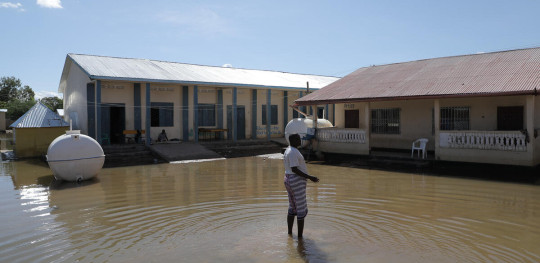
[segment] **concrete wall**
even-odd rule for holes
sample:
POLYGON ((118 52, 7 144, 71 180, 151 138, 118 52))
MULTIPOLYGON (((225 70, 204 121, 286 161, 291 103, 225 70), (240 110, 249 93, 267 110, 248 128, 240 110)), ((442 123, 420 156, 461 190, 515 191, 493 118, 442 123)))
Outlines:
MULTIPOLYGON (((359 127, 368 133, 370 148, 386 148, 410 150, 413 141, 419 138, 429 138, 427 148, 430 152, 437 150, 437 158, 441 160, 471 162, 525 165, 529 166, 540 164, 540 101, 534 96, 502 96, 500 97, 453 98, 434 100, 430 99, 422 100, 408 100, 361 103, 336 104, 335 126, 339 128, 345 128, 345 110, 359 110, 359 127), (470 131, 495 131, 497 127, 497 108, 502 106, 524 106, 524 128, 528 130, 529 140, 527 152, 516 152, 493 150, 441 148, 436 145, 436 136, 433 128, 438 132, 438 126, 434 127, 432 111, 445 107, 470 107, 470 131), (391 108, 400 108, 400 134, 375 134, 370 132, 370 111, 376 109, 388 109, 391 108), (537 139, 534 135, 536 130, 537 139)), ((349 151, 346 145, 333 151, 337 152, 349 151)))
POLYGON ((87 102, 87 83, 91 82, 87 75, 74 63, 71 63, 67 80, 67 84, 63 94, 64 118, 69 123, 71 119, 73 122, 74 128, 81 130, 81 133, 88 134, 88 125, 87 102))
MULTIPOLYGON (((284 110, 285 104, 284 106, 283 91, 281 90, 272 90, 270 100, 271 98, 271 105, 277 105, 278 109, 277 116, 277 125, 271 125, 270 130, 271 137, 284 137, 284 126, 283 122, 284 110)), ((257 138, 267 138, 267 125, 262 123, 262 106, 267 104, 268 93, 268 89, 259 89, 257 92, 257 138)), ((291 116, 292 118, 292 111, 291 116)))
POLYGON ((370 148, 367 142, 363 144, 351 143, 324 142, 318 142, 313 145, 314 149, 319 151, 331 153, 351 154, 356 155, 369 155, 370 151, 370 148))
POLYGON ((0 112, 0 131, 5 131, 7 126, 5 125, 7 124, 6 121, 6 112, 0 112))
MULTIPOLYGON (((435 150, 434 136, 432 133, 432 116, 433 100, 404 100, 402 101, 374 102, 370 103, 370 111, 376 109, 381 109, 400 108, 400 134, 379 134, 371 133, 370 142, 372 148, 383 148, 406 149, 411 149, 412 143, 415 140, 419 138, 425 138, 429 139, 427 147, 428 150, 435 150)), ((369 121, 364 119, 361 123, 361 127, 368 125, 369 121)), ((360 118, 362 121, 364 115, 360 114, 360 118)))
POLYGON ((13 133, 14 139, 14 153, 17 158, 34 157, 38 157, 46 154, 49 146, 52 141, 59 136, 66 133, 64 132, 69 129, 69 127, 55 127, 51 128, 16 128, 13 133))
MULTIPOLYGON (((345 124, 345 110, 359 110, 359 128, 368 131, 370 128, 370 110, 379 109, 400 108, 400 134, 378 134, 370 133, 370 139, 371 147, 380 148, 410 149, 413 141, 419 138, 427 138, 430 140, 428 144, 428 150, 432 151, 435 150, 435 138, 433 131, 432 112, 434 108, 434 100, 429 99, 427 100, 408 100, 361 103, 336 104, 336 118, 335 127, 344 128, 345 124)), ((470 130, 496 130, 497 126, 497 107, 502 106, 525 106, 526 103, 525 96, 510 96, 505 97, 464 98, 444 99, 440 99, 440 107, 456 107, 463 106, 470 107, 470 130)), ((540 126, 540 117, 537 117, 537 126, 540 126)))
MULTIPOLYGON (((525 109, 526 101, 526 96, 506 96, 502 97, 493 97, 471 98, 465 98, 443 99, 440 100, 440 107, 459 107, 461 106, 470 107, 470 130, 486 130, 491 131, 497 129, 497 107, 504 106, 523 106, 525 109)), ((526 116, 524 116, 525 120, 526 116)))
MULTIPOLYGON (((173 127, 151 127, 150 135, 153 140, 157 139, 162 130, 166 131, 169 140, 174 138, 181 139, 182 135, 181 124, 182 119, 181 118, 182 114, 180 110, 182 98, 181 97, 182 88, 180 85, 162 84, 157 83, 157 84, 152 83, 150 86, 150 102, 173 103, 173 127)), ((145 127, 146 119, 146 84, 141 86, 141 90, 144 90, 144 95, 141 96, 141 104, 144 105, 141 112, 142 118, 142 126, 145 127)), ((126 118, 126 124, 130 121, 126 118)), ((130 115, 132 120, 134 115, 130 115)))
POLYGON ((452 107, 463 106, 470 107, 470 130, 475 131, 493 131, 497 130, 497 107, 506 106, 523 106, 524 110, 524 125, 523 129, 527 129, 529 136, 529 141, 526 152, 522 152, 495 150, 467 149, 443 148, 439 148, 437 154, 437 159, 449 161, 474 162, 498 164, 502 164, 532 166, 540 163, 538 152, 540 149, 539 138, 534 138, 534 131, 539 125, 538 108, 533 96, 506 96, 504 97, 493 97, 454 99, 448 99, 440 100, 440 107, 452 107))
MULTIPOLYGON (((251 105, 251 89, 247 88, 237 88, 236 90, 237 94, 237 98, 236 103, 237 106, 243 106, 245 110, 245 134, 246 138, 251 138, 251 118, 252 114, 251 105)), ((227 116, 227 107, 233 105, 233 88, 226 87, 228 88, 222 88, 223 92, 223 127, 232 131, 232 127, 228 127, 227 116)), ((227 138, 227 134, 225 134, 225 138, 231 139, 233 138, 227 138)))
MULTIPOLYGON (((150 102, 161 102, 174 103, 173 127, 151 127, 150 132, 151 138, 155 140, 163 128, 167 132, 169 139, 176 138, 183 140, 183 107, 183 87, 188 85, 189 106, 188 122, 189 130, 189 140, 194 140, 194 85, 190 85, 159 83, 150 83, 150 102)), ((88 134, 87 90, 87 83, 93 82, 73 63, 67 78, 67 84, 64 95, 65 120, 69 121, 72 116, 76 116, 75 124, 84 134, 88 134)), ((134 108, 134 82, 110 81, 101 81, 101 103, 121 104, 125 105, 125 129, 135 129, 134 108)), ((288 100, 284 102, 284 89, 271 89, 271 105, 278 105, 278 125, 272 125, 271 130, 272 137, 279 137, 283 136, 285 125, 292 117, 292 110, 288 105, 293 103, 299 96, 299 90, 287 90, 288 100), (287 120, 284 120, 284 113, 287 109, 287 120)), ((223 113, 221 117, 223 121, 223 128, 230 129, 227 125, 227 106, 232 105, 233 88, 208 85, 197 85, 198 103, 213 104, 218 104, 217 94, 220 89, 223 94, 223 113)), ((245 107, 245 132, 246 138, 252 138, 252 91, 256 88, 242 87, 237 89, 237 106, 245 107)), ((267 100, 267 89, 257 89, 257 138, 266 138, 266 125, 262 126, 262 116, 261 105, 265 105, 267 100)), ((146 129, 146 83, 140 82, 141 122, 142 129, 146 129)), ((207 128, 217 127, 217 121, 220 117, 216 115, 216 125, 207 128)), ((332 110, 329 106, 329 115, 332 110)))

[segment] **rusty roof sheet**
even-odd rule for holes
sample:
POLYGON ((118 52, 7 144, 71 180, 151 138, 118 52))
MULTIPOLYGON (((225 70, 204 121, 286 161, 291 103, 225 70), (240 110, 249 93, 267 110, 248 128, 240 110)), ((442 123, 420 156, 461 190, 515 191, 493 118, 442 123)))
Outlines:
POLYGON ((361 68, 313 93, 298 99, 296 103, 300 105, 306 105, 363 101, 388 100, 419 98, 485 96, 519 94, 536 94, 536 89, 540 89, 540 48, 525 49, 439 58, 361 68))

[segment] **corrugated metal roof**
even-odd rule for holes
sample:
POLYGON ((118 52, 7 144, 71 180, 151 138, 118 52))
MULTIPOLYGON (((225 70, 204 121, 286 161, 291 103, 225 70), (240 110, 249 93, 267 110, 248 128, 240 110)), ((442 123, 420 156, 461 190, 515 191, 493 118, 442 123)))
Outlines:
POLYGON ((540 88, 540 48, 525 49, 460 56, 437 58, 401 63, 361 68, 322 89, 296 100, 296 104, 303 105, 352 102, 357 101, 384 100, 419 98, 481 96, 521 94, 536 94, 536 90, 540 88))
POLYGON ((34 128, 57 127, 69 127, 69 124, 65 121, 57 114, 44 105, 40 102, 38 102, 22 116, 9 127, 16 128, 34 128))
POLYGON ((310 88, 317 89, 321 88, 339 79, 335 77, 289 73, 273 71, 256 70, 198 65, 142 59, 108 57, 88 55, 72 54, 68 54, 66 60, 59 88, 59 92, 63 93, 66 85, 66 79, 69 72, 69 66, 71 62, 76 63, 91 79, 136 81, 145 82, 199 84, 207 84, 225 86, 238 86, 267 87, 302 89, 306 89, 306 83, 309 82, 310 88))

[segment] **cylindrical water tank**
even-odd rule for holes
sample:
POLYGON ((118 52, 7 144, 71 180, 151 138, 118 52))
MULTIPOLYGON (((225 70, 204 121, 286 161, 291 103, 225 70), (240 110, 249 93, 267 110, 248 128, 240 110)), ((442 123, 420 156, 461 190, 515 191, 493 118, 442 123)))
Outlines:
POLYGON ((92 138, 77 131, 67 131, 66 134, 57 137, 49 146, 46 158, 53 173, 56 179, 70 181, 78 181, 90 179, 97 175, 102 168, 104 163, 105 157, 103 150, 99 143, 92 138))
MULTIPOLYGON (((313 136, 314 128, 313 120, 309 117, 310 118, 297 118, 293 119, 286 125, 285 130, 285 138, 288 144, 290 144, 289 139, 289 135, 294 134, 299 134, 302 139, 302 143, 301 147, 306 147, 309 143, 310 136, 313 136)), ((317 128, 322 128, 333 127, 332 123, 325 119, 317 119, 317 128)))

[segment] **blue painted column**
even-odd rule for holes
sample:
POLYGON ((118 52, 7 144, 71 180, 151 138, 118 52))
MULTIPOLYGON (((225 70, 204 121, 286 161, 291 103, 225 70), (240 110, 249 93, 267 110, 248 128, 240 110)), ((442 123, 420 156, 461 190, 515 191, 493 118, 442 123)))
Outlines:
POLYGON ((141 130, 141 92, 141 87, 140 83, 134 83, 134 129, 137 130, 141 130))
POLYGON ((232 118, 233 116, 232 128, 233 142, 236 142, 237 140, 237 127, 238 129, 237 120, 237 88, 235 87, 233 88, 232 101, 232 118))
MULTIPOLYGON (((223 90, 221 89, 220 88, 217 92, 217 128, 219 129, 223 129, 223 90)), ((220 131, 219 135, 219 139, 223 139, 223 135, 220 131)))
POLYGON ((102 119, 101 112, 101 80, 97 80, 96 83, 96 116, 96 139, 101 145, 102 141, 101 120, 102 119))
POLYGON ((182 97, 182 123, 183 135, 182 137, 183 141, 189 141, 189 87, 187 86, 183 86, 182 97))
POLYGON ((146 83, 146 96, 145 100, 146 110, 145 132, 145 138, 146 136, 145 143, 146 145, 150 145, 151 141, 151 96, 150 83, 146 83))
POLYGON ((253 88, 252 93, 252 135, 252 139, 256 139, 257 137, 257 90, 253 88))
POLYGON ((329 109, 329 105, 327 104, 326 103, 324 117, 327 121, 329 118, 329 111, 328 113, 329 109))
POLYGON ((96 108, 95 101, 95 84, 93 83, 88 83, 87 86, 87 113, 88 117, 87 121, 88 127, 88 136, 92 137, 92 138, 96 139, 96 131, 95 127, 96 123, 95 112, 96 108))
POLYGON ((194 141, 197 142, 198 142, 198 117, 199 119, 198 112, 198 87, 196 84, 193 89, 194 103, 193 102, 194 107, 194 111, 193 114, 194 118, 193 125, 194 141))
POLYGON ((270 140, 271 136, 271 89, 268 89, 267 92, 267 96, 266 115, 266 124, 267 136, 267 140, 270 140))
POLYGON ((288 91, 284 91, 283 94, 284 99, 283 100, 283 135, 285 132, 285 128, 288 122, 288 113, 289 109, 288 104, 288 91))

